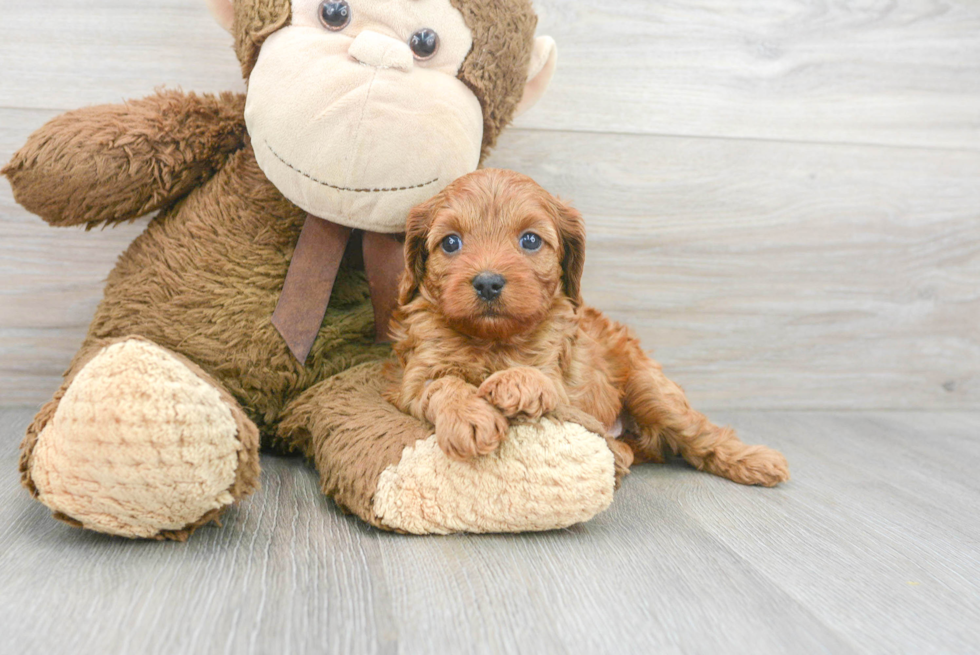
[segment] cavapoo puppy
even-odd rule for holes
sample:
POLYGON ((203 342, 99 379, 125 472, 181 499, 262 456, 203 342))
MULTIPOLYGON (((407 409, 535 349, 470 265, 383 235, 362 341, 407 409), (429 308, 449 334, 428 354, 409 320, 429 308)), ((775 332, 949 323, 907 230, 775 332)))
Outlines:
POLYGON ((664 376, 659 365, 648 357, 631 331, 581 302, 580 285, 585 253, 585 230, 581 215, 549 194, 528 177, 509 171, 485 169, 460 178, 431 200, 413 209, 408 220, 405 246, 406 268, 399 290, 400 306, 391 322, 401 377, 387 396, 401 410, 434 424, 439 446, 452 458, 465 459, 492 452, 504 438, 510 417, 537 418, 567 403, 595 417, 605 426, 618 463, 624 469, 633 460, 662 462, 668 452, 678 453, 696 468, 740 483, 773 486, 789 478, 787 462, 780 453, 766 447, 744 445, 731 429, 716 426, 690 407, 682 389, 664 376))

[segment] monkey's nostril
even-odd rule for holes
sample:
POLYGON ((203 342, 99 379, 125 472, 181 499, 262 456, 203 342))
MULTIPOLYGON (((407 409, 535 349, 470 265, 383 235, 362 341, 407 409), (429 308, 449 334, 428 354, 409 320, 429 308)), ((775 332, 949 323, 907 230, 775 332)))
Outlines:
POLYGON ((489 302, 497 299, 501 294, 502 290, 506 284, 506 279, 501 275, 495 273, 483 272, 478 275, 473 279, 472 284, 478 296, 484 301, 489 302))

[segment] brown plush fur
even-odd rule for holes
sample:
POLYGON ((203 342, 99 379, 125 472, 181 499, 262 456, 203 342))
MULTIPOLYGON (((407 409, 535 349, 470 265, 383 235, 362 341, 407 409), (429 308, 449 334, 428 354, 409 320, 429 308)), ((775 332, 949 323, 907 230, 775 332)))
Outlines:
POLYGON ((382 399, 381 393, 387 382, 382 373, 382 362, 374 362, 355 367, 308 390, 287 409, 279 426, 279 433, 284 445, 302 452, 315 463, 321 474, 321 489, 342 508, 354 513, 373 525, 387 530, 374 513, 372 504, 379 477, 386 467, 399 463, 405 448, 430 435, 431 429, 416 419, 399 411, 382 399))
POLYGON ((246 132, 243 117, 244 95, 227 93, 216 96, 168 91, 120 105, 102 105, 75 110, 54 118, 34 133, 4 168, 18 203, 56 227, 84 224, 87 228, 130 220, 171 205, 222 169, 230 154, 242 147, 246 132))
POLYGON ((537 24, 537 16, 528 0, 450 0, 451 4, 460 11, 473 34, 473 46, 458 75, 480 100, 483 109, 484 131, 481 162, 486 159, 503 129, 511 122, 516 108, 522 97, 537 24))
POLYGON ((286 200, 260 171, 248 146, 231 157, 219 173, 182 202, 156 218, 123 255, 107 281, 106 298, 97 311, 87 341, 99 341, 128 334, 139 334, 162 346, 181 352, 221 382, 246 408, 267 439, 272 436, 280 415, 288 402, 313 385, 356 364, 384 357, 388 349, 374 344, 373 314, 363 273, 350 261, 340 269, 326 317, 305 367, 297 361, 270 321, 305 214, 286 200))
POLYGON ((765 447, 744 445, 730 429, 716 426, 690 407, 680 387, 664 376, 659 365, 648 357, 628 329, 580 302, 579 285, 584 259, 585 226, 578 212, 555 199, 527 177, 516 173, 489 169, 460 178, 439 195, 412 212, 407 226, 405 274, 394 324, 395 352, 402 367, 400 384, 389 395, 401 409, 434 424, 441 448, 450 456, 463 459, 493 451, 505 435, 507 417, 537 418, 566 402, 594 416, 609 432, 625 410, 637 434, 627 441, 640 459, 662 461, 667 449, 680 454, 695 467, 744 484, 774 485, 789 478, 783 455, 765 447), (485 271, 502 275, 506 282, 499 297, 486 302, 477 295, 472 280, 485 271), (529 231, 540 236, 544 243, 536 252, 521 249, 520 238, 529 231), (449 234, 462 238, 462 248, 446 254, 440 244, 449 234))
POLYGON ((306 214, 283 197, 259 169, 244 133, 241 96, 226 94, 219 97, 168 92, 126 105, 84 109, 59 117, 34 134, 5 169, 17 200, 55 226, 128 220, 162 203, 169 203, 125 252, 109 276, 104 295, 82 349, 71 368, 96 344, 135 334, 188 357, 216 379, 244 405, 269 441, 285 404, 312 385, 354 365, 386 356, 387 349, 374 343, 373 314, 364 277, 354 256, 348 256, 338 275, 327 315, 306 367, 297 362, 270 321, 306 214), (179 197, 191 183, 197 185, 185 199, 179 197), (92 136, 88 142, 75 134, 92 136))
POLYGON ((243 76, 248 80, 257 60, 262 44, 270 35, 289 24, 291 20, 291 0, 234 0, 234 19, 232 27, 232 33, 235 39, 235 49, 242 68, 243 76))
MULTIPOLYGON (((283 197, 259 169, 246 135, 241 94, 199 95, 166 91, 138 101, 80 109, 56 118, 33 134, 2 172, 9 178, 17 202, 55 226, 112 224, 160 211, 127 250, 109 276, 104 296, 83 345, 71 365, 63 389, 42 410, 22 444, 22 466, 28 466, 38 433, 56 410, 64 389, 95 351, 114 340, 133 337, 146 339, 186 358, 207 381, 228 394, 260 432, 264 445, 310 452, 324 477, 324 486, 367 521, 375 521, 369 507, 380 463, 392 459, 422 431, 417 421, 397 414, 368 388, 365 397, 341 406, 328 402, 338 387, 354 392, 364 387, 362 373, 352 373, 353 387, 344 378, 330 379, 360 364, 385 359, 390 349, 374 344, 373 313, 355 238, 337 277, 329 307, 306 366, 299 365, 270 321, 306 214, 283 197), (357 420, 341 409, 358 406, 357 420), (387 453, 379 460, 371 448, 387 453), (347 442, 373 445, 346 447, 347 442)), ((453 0, 474 32, 474 46, 459 74, 479 98, 485 112, 484 156, 512 115, 522 87, 535 28, 528 0, 493 2, 453 0)), ((289 0, 236 0, 233 33, 243 73, 248 78, 264 40, 291 20, 289 0)), ((242 463, 242 480, 253 478, 252 460, 242 463)), ((186 538, 192 527, 163 537, 186 538)))

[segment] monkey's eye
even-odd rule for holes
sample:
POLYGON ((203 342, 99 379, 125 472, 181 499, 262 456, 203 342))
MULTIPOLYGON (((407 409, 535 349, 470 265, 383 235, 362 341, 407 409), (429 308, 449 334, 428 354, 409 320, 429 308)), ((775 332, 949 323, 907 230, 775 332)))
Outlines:
POLYGON ((460 237, 456 235, 448 235, 442 240, 441 245, 444 252, 448 254, 452 254, 460 250, 462 246, 462 241, 460 237))
POLYGON ((427 60, 434 56, 438 48, 439 42, 438 34, 434 30, 427 28, 419 30, 413 34, 409 41, 409 45, 416 59, 423 60, 427 60))
POLYGON ((328 29, 334 31, 338 31, 344 28, 350 23, 351 17, 351 9, 349 3, 345 0, 339 1, 325 1, 320 3, 319 8, 319 17, 322 24, 328 29))
POLYGON ((542 238, 538 235, 532 232, 528 232, 521 235, 520 244, 523 249, 530 251, 536 251, 540 249, 543 244, 542 238))

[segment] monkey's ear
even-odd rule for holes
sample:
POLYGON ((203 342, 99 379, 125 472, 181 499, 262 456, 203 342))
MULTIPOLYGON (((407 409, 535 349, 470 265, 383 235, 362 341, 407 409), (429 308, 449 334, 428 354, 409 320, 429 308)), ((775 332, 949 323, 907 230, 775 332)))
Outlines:
POLYGON ((399 286, 399 304, 404 305, 411 301, 417 293, 425 275, 428 252, 427 240, 434 216, 442 201, 442 193, 433 198, 413 208, 410 212, 406 224, 405 248, 404 252, 405 268, 399 286))
POLYGON ((226 31, 231 32, 234 18, 234 11, 233 0, 205 0, 212 15, 216 20, 226 31))
POLYGON ((544 94, 554 75, 557 63, 557 47, 554 39, 548 36, 542 36, 535 39, 529 66, 527 80, 522 98, 515 111, 515 116, 522 114, 534 106, 544 94))
POLYGON ((553 199, 553 210, 555 214, 562 246, 562 280, 565 294, 577 308, 582 304, 581 289, 581 279, 584 271, 586 240, 585 223, 579 211, 557 199, 553 199))

